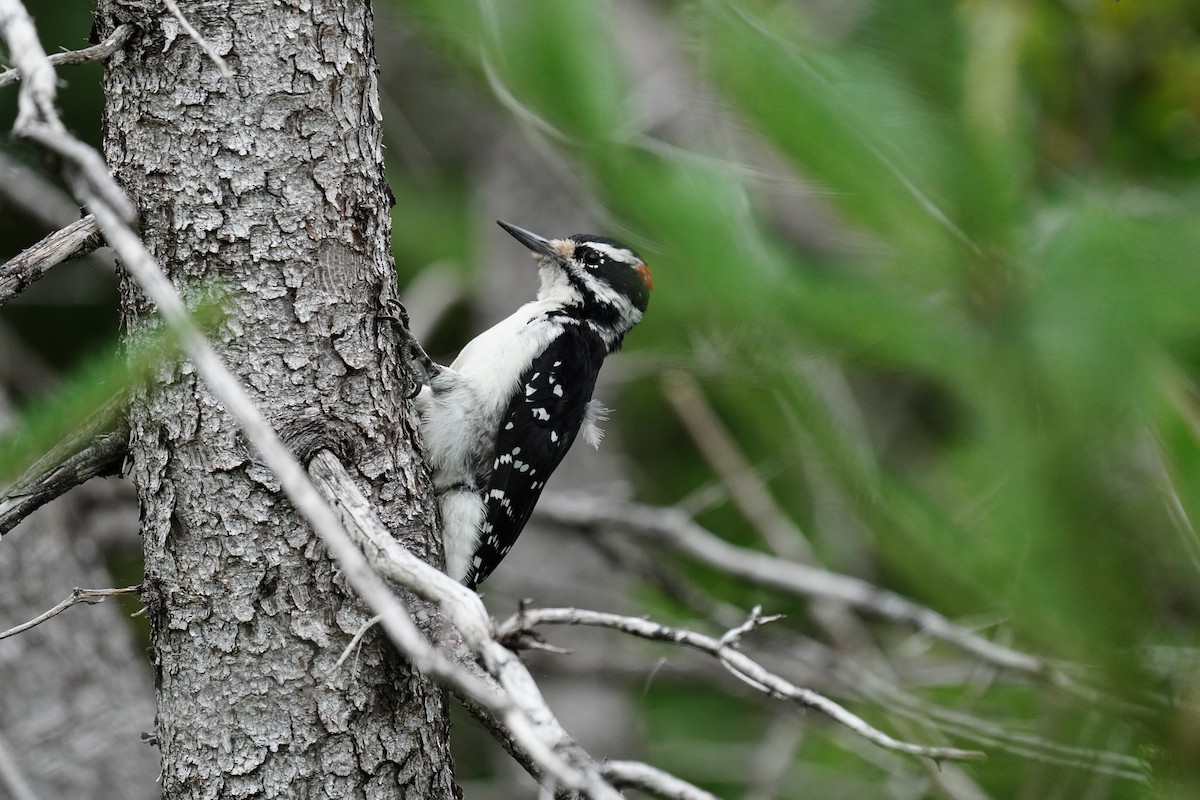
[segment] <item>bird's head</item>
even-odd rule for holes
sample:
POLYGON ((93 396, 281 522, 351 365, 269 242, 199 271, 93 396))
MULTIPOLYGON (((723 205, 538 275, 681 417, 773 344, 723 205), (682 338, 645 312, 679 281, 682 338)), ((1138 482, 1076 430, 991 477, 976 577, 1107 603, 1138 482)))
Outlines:
POLYGON ((616 343, 639 321, 646 311, 653 283, 649 268, 633 249, 611 238, 590 234, 578 234, 562 239, 548 239, 500 220, 500 226, 529 249, 540 265, 541 285, 537 299, 559 303, 603 331, 611 331, 616 343))

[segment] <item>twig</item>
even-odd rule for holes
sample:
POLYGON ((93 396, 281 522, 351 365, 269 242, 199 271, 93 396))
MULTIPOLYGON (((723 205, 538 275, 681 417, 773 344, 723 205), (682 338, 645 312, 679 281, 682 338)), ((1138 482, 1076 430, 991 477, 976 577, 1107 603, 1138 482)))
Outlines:
POLYGON ((165 6, 178 22, 183 29, 208 57, 218 69, 224 78, 231 78, 234 74, 224 59, 200 33, 193 27, 174 0, 162 0, 165 6))
POLYGON ((1060 744, 1032 734, 1007 729, 1002 725, 926 702, 896 687, 878 686, 878 680, 868 675, 859 675, 854 685, 866 698, 888 709, 890 713, 924 724, 932 724, 948 734, 980 744, 994 750, 1040 762, 1090 771, 1094 773, 1142 783, 1148 783, 1147 764, 1135 757, 1121 753, 1060 744))
POLYGON ((375 615, 365 622, 354 635, 344 648, 342 653, 329 671, 330 675, 338 671, 351 654, 356 649, 370 629, 382 620, 382 615, 375 615))
POLYGON ((719 800, 716 796, 653 766, 641 762, 629 761, 608 761, 603 764, 601 769, 606 778, 616 786, 633 788, 671 800, 719 800))
MULTIPOLYGON (((679 370, 670 370, 663 376, 662 383, 667 398, 742 515, 759 534, 773 553, 788 561, 817 565, 808 537, 778 503, 705 397, 696 379, 689 373, 679 370)), ((810 615, 832 638, 848 650, 876 649, 872 639, 862 622, 840 601, 816 597, 810 607, 810 615)))
POLYGON ((88 254, 102 244, 94 216, 89 215, 49 235, 0 266, 0 305, 4 304, 42 277, 53 267, 62 262, 88 254))
POLYGON ((129 431, 127 422, 121 414, 126 399, 123 393, 112 398, 58 444, 53 447, 18 478, 0 492, 0 537, 7 533, 36 509, 92 478, 118 472, 127 449, 129 431))
POLYGON ((728 630, 719 641, 722 648, 731 648, 736 647, 743 636, 765 625, 783 618, 782 614, 763 616, 761 605, 756 605, 752 609, 750 614, 744 622, 728 630))
MULTIPOLYGON (((1002 751, 1041 762, 1068 766, 1129 780, 1146 782, 1146 764, 1137 758, 1120 753, 1065 745, 957 710, 930 703, 850 659, 840 659, 822 644, 812 640, 805 640, 806 651, 802 653, 794 646, 786 651, 785 658, 808 662, 815 661, 830 665, 827 675, 836 683, 887 711, 890 715, 911 721, 984 746, 993 751, 1002 751)), ((774 643, 772 654, 780 651, 779 643, 774 643)))
POLYGON ((817 710, 866 739, 886 749, 936 760, 978 760, 986 757, 981 752, 952 748, 920 745, 897 740, 872 726, 834 701, 814 691, 796 686, 779 676, 770 672, 749 657, 725 644, 723 640, 682 628, 660 624, 646 619, 573 608, 528 608, 499 626, 499 636, 510 636, 518 625, 558 624, 595 626, 616 630, 654 641, 664 641, 682 645, 716 656, 729 671, 764 692, 776 697, 792 700, 802 706, 817 710))
MULTIPOLYGON (((115 29, 112 34, 99 44, 78 50, 59 52, 46 57, 51 66, 84 64, 104 60, 121 48, 129 39, 137 28, 131 24, 122 24, 115 29)), ((20 80, 22 76, 20 68, 12 68, 0 73, 0 88, 20 80)))
POLYGON ((574 495, 569 496, 543 497, 534 513, 549 521, 571 529, 590 530, 603 527, 652 538, 719 570, 754 583, 799 596, 835 600, 881 618, 907 625, 929 636, 959 648, 984 661, 1000 667, 1044 678, 1066 688, 1073 685, 1071 678, 1045 660, 989 641, 963 626, 957 625, 933 610, 861 579, 802 564, 782 560, 764 553, 732 545, 709 532, 678 510, 574 495))
MULTIPOLYGON (((328 538, 322 535, 322 540, 359 596, 374 610, 390 640, 401 650, 416 669, 486 708, 503 722, 510 734, 534 759, 544 774, 552 775, 571 788, 581 788, 586 781, 572 766, 566 763, 540 736, 536 726, 510 698, 451 660, 440 650, 428 641, 413 621, 398 596, 393 593, 371 568, 367 560, 344 531, 338 530, 328 538)), ((606 797, 604 793, 594 793, 593 797, 606 797)))
POLYGON ((24 632, 56 616, 72 606, 80 604, 96 604, 111 596, 141 592, 141 585, 135 585, 121 588, 91 589, 77 587, 73 589, 68 597, 44 613, 22 624, 11 628, 0 633, 0 639, 7 638, 24 632))

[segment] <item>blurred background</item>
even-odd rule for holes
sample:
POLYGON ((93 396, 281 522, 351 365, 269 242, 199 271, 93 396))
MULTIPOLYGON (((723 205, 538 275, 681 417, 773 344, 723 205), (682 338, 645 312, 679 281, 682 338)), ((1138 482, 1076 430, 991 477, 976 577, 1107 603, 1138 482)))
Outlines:
MULTIPOLYGON (((603 232, 639 249, 657 284, 646 318, 606 366, 600 396, 615 409, 599 454, 579 445, 547 491, 684 509, 712 533, 743 548, 856 576, 925 605, 986 637, 1060 666, 1076 685, 994 667, 903 627, 726 574, 649 539, 535 523, 483 591, 494 616, 508 617, 521 599, 645 615, 719 635, 758 605, 787 617, 747 636, 742 649, 793 681, 825 692, 900 739, 984 749, 988 761, 961 767, 895 755, 731 679, 712 659, 599 631, 543 631, 575 654, 530 657, 556 711, 597 757, 640 757, 729 798, 1183 798, 1200 796, 1200 538, 1200 264, 1200 5, 1182 0, 804 0, 507 0, 382 0, 374 6, 399 287, 428 351, 447 362, 468 339, 533 296, 533 262, 493 221, 500 218, 549 236, 603 232)), ((102 253, 56 270, 0 312, 0 378, 9 406, 35 408, 115 346, 118 302, 111 261, 102 253)), ((0 140, 0 260, 79 215, 29 147, 0 140)), ((138 582, 136 514, 118 480, 70 502, 111 510, 102 544, 77 522, 63 543, 90 570, 102 559, 113 585, 138 582)), ((470 797, 534 796, 532 785, 465 716, 456 727, 459 777, 470 797)), ((62 116, 76 133, 98 144, 102 110, 99 66, 60 68, 62 116)), ((86 46, 92 7, 84 0, 33 0, 46 50, 86 46)), ((5 609, 3 628, 50 606, 81 580, 55 560, 27 608, 5 609)), ((26 730, 5 682, 0 695, 0 756, 62 733, 26 730)), ((0 129, 11 129, 17 92, 0 91, 0 129)), ((72 613, 93 622, 108 605, 72 613)), ((6 538, 0 560, 23 546, 6 538)))

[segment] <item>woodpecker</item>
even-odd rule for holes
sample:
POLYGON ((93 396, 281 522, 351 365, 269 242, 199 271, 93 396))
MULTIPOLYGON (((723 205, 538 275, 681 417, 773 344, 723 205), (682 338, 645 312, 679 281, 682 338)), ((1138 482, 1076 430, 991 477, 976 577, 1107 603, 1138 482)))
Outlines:
POLYGON ((540 288, 535 299, 467 344, 448 368, 434 363, 414 340, 410 353, 426 376, 417 399, 423 441, 441 511, 447 573, 472 589, 489 576, 513 546, 549 478, 581 431, 585 441, 597 448, 602 434, 598 426, 607 410, 591 396, 604 358, 619 348, 626 334, 644 317, 653 283, 648 267, 633 249, 604 236, 579 234, 563 239, 548 239, 500 220, 498 224, 531 252, 539 266, 540 288))

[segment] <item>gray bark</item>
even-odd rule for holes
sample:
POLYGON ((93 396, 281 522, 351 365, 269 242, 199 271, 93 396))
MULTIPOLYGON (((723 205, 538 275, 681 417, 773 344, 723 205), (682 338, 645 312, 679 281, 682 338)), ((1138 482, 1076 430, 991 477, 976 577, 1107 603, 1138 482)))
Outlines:
MULTIPOLYGON (((171 19, 160 1, 100 0, 101 34, 124 20, 138 24, 143 34, 107 64, 105 156, 140 210, 144 240, 186 297, 217 288, 227 314, 210 337, 279 430, 302 450, 326 445, 348 457, 383 519, 413 552, 436 563, 441 560, 427 475, 413 445, 414 421, 403 396, 394 334, 376 319, 381 299, 395 293, 388 246, 390 194, 384 184, 370 9, 358 0, 304 4, 181 3, 182 11, 236 73, 228 81, 171 19)), ((347 592, 336 568, 187 363, 159 370, 151 387, 135 396, 130 410, 132 474, 141 502, 149 614, 153 630, 164 797, 451 797, 452 789, 445 696, 373 635, 338 671, 333 662, 369 615, 347 592)), ((155 328, 144 301, 127 281, 123 288, 126 325, 135 338, 155 328)))

